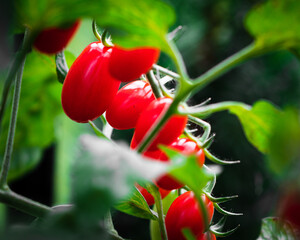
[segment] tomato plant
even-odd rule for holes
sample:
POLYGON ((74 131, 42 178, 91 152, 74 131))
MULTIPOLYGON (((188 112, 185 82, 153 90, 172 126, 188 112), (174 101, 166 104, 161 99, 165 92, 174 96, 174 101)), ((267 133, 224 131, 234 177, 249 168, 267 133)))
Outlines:
MULTIPOLYGON (((203 214, 199 207, 198 201, 195 197, 193 192, 189 191, 181 195, 177 198, 175 200, 171 205, 167 213, 166 218, 166 227, 169 240, 183 240, 185 239, 182 232, 183 228, 189 228, 196 237, 200 236, 204 233, 205 227, 203 216, 203 214)), ((201 197, 207 210, 207 214, 208 222, 210 222, 213 216, 214 209, 213 204, 204 194, 201 197)))
POLYGON ((138 118, 143 110, 155 99, 155 97, 149 84, 145 81, 138 80, 128 84, 121 88, 113 99, 109 107, 106 112, 106 118, 110 125, 114 128, 122 130, 126 129, 135 128, 138 118))
POLYGON ((76 22, 67 27, 58 27, 60 28, 55 27, 42 30, 38 35, 35 40, 34 43, 34 47, 39 51, 43 53, 49 54, 53 54, 57 53, 61 51, 65 48, 72 38, 76 32, 79 27, 80 23, 79 19, 76 22))
POLYGON ((73 120, 77 122, 87 122, 101 116, 106 111, 117 92, 120 84, 120 82, 113 78, 108 71, 108 61, 110 57, 112 49, 104 46, 101 42, 95 42, 88 45, 79 56, 72 65, 67 75, 63 85, 61 100, 62 100, 62 106, 66 114, 73 120))
POLYGON ((117 79, 121 81, 126 82, 132 81, 138 78, 143 74, 145 74, 149 71, 152 66, 158 59, 160 53, 159 49, 153 48, 144 48, 128 49, 124 49, 116 45, 113 49, 109 63, 109 70, 111 75, 117 79))
MULTIPOLYGON (((251 1, 209 1, 199 4, 194 1, 130 0, 41 0, 34 2, 30 0, 14 0, 13 4, 5 3, 0 9, 1 17, 8 21, 1 33, 0 53, 8 53, 1 58, 0 85, 2 92, 0 106, 0 203, 0 239, 75 239, 79 237, 90 239, 145 239, 146 230, 141 237, 127 236, 117 225, 120 212, 151 221, 151 240, 193 239, 206 240, 233 235, 233 239, 296 239, 299 234, 299 151, 300 141, 299 86, 300 70, 297 61, 300 55, 299 15, 300 2, 296 0, 266 0, 245 14, 251 1), (35 201, 13 191, 12 182, 35 169, 42 176, 51 175, 51 181, 36 180, 27 185, 31 188, 46 182, 52 182, 54 187, 44 186, 42 191, 36 190, 35 201), (12 227, 14 212, 5 210, 6 206, 12 207, 37 219, 25 227, 12 227), (232 187, 240 196, 235 203, 245 214, 225 210, 222 205, 238 196, 225 196, 224 190, 232 187), (283 199, 276 216, 262 219, 261 235, 257 236, 258 221, 273 209, 272 203, 278 198, 283 199), (36 167, 43 156, 53 158, 46 170, 46 174, 36 167), (225 110, 239 119, 240 125, 234 122, 230 128, 231 119, 217 114, 225 110), (226 220, 242 222, 236 227, 224 232, 226 220), (245 30, 237 31, 231 22, 244 22, 245 30), (227 155, 229 159, 242 158, 241 160, 222 160, 213 153, 227 155), (276 189, 290 189, 291 185, 296 191, 287 195, 276 189), (249 145, 241 143, 246 139, 255 147, 249 151, 249 145), (243 63, 248 63, 237 71, 228 72, 243 63), (126 85, 118 91, 121 82, 135 81, 126 85), (147 189, 133 187, 138 181, 147 189), (211 84, 226 74, 221 83, 211 84), (47 199, 40 198, 46 190, 48 191, 47 199), (79 18, 81 23, 79 34, 74 35, 79 25, 79 18), (251 42, 251 36, 254 42, 241 49, 237 48, 251 42), (225 167, 242 162, 237 168, 225 167), (215 211, 222 215, 212 220, 215 211), (262 96, 268 100, 253 101, 262 96), (76 38, 67 46, 73 34, 76 38), (186 11, 175 20, 175 15, 186 11), (248 153, 257 150, 262 154, 248 153), (249 213, 250 208, 258 211, 249 213), (235 232, 240 225, 241 231, 235 232), (226 216, 235 216, 234 220, 226 216)), ((135 224, 131 232, 136 233, 141 227, 135 224)), ((235 24, 238 29, 243 24, 235 24)))

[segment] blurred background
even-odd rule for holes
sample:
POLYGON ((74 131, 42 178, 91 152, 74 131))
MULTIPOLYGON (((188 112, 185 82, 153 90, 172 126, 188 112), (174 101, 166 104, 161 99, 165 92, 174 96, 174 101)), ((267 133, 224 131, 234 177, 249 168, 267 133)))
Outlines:
MULTIPOLYGON (((240 160, 241 164, 224 167, 222 174, 218 177, 216 186, 213 192, 214 196, 221 196, 240 195, 237 199, 222 205, 225 209, 235 212, 242 212, 244 216, 228 217, 224 230, 229 230, 240 224, 240 228, 231 236, 223 239, 238 239, 249 240, 256 239, 260 232, 261 218, 274 215, 280 185, 266 166, 263 155, 258 152, 246 139, 238 119, 226 112, 220 112, 207 119, 216 135, 215 141, 211 147, 211 152, 223 159, 234 160, 240 160)), ((166 0, 175 9, 177 17, 176 23, 171 30, 181 25, 183 29, 176 43, 185 61, 189 74, 194 78, 203 73, 224 59, 250 44, 253 39, 244 29, 243 22, 247 12, 260 0, 208 0, 204 1, 192 0, 166 0)), ((55 166, 54 159, 57 154, 57 127, 56 132, 52 129, 59 124, 57 118, 62 113, 59 97, 62 86, 55 79, 55 72, 47 73, 32 72, 28 69, 27 75, 40 74, 44 76, 45 80, 36 93, 24 80, 22 95, 24 100, 27 94, 35 94, 24 116, 22 124, 18 123, 21 129, 26 127, 27 121, 36 123, 36 127, 31 128, 16 140, 16 148, 24 162, 32 161, 31 167, 13 177, 11 188, 18 193, 48 205, 53 205, 56 200, 53 190, 58 183, 53 183, 55 166), (34 145, 38 139, 23 140, 30 136, 41 134, 41 128, 45 143, 34 145), (53 90, 45 94, 43 87, 50 85, 53 90), (43 101, 48 102, 46 106, 48 110, 43 109, 43 101), (49 103, 48 99, 54 100, 49 103), (31 114, 28 118, 27 112, 31 114), (24 141, 28 143, 23 146, 24 141)), ((230 100, 239 101, 252 105, 256 101, 260 99, 269 100, 279 107, 294 106, 299 108, 300 90, 300 66, 298 61, 290 52, 282 51, 266 55, 249 61, 226 74, 195 95, 190 102, 197 104, 211 97, 211 103, 230 100)), ((117 229, 122 237, 132 239, 150 239, 148 221, 135 218, 115 211, 113 217, 117 229)), ((86 45, 95 40, 90 20, 84 20, 78 32, 67 49, 67 58, 72 59, 80 53, 86 45)), ((8 224, 20 224, 29 223, 34 219, 10 208, 6 210, 8 224)), ((111 138, 129 143, 133 130, 126 131, 114 131, 111 138)), ((158 64, 173 69, 172 63, 163 53, 158 64)), ((9 20, 9 15, 1 15, 4 19, 1 23, 1 33, 8 31, 4 22, 9 20)), ((6 48, 1 47, 5 50, 5 59, 1 59, 1 66, 6 66, 10 55, 6 48)), ((219 220, 219 215, 215 213, 214 221, 219 220)), ((24 115, 20 111, 19 120, 24 115)), ((6 140, 2 136, 1 143, 6 140)), ((13 49, 12 45, 7 49, 13 49)), ((5 8, 0 11, 4 12, 5 8)))

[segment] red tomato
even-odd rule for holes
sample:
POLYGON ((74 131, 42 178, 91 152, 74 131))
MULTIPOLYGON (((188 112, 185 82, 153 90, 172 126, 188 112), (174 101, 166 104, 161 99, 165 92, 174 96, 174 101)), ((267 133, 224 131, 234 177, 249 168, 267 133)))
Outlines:
MULTIPOLYGON (((201 210, 195 197, 193 192, 189 191, 184 193, 174 200, 167 213, 165 219, 167 234, 169 240, 186 240, 181 231, 185 228, 189 228, 192 232, 197 238, 203 235, 205 225, 201 210)), ((213 216, 214 209, 213 204, 204 194, 201 197, 204 203, 207 208, 208 218, 209 223, 213 216)))
POLYGON ((216 240, 216 236, 213 234, 209 232, 204 233, 206 234, 201 235, 196 239, 198 240, 216 240), (207 236, 210 235, 210 238, 207 236))
POLYGON ((106 118, 110 125, 115 128, 121 130, 133 128, 136 126, 137 121, 140 114, 155 98, 150 85, 147 82, 139 80, 140 81, 135 81, 128 84, 123 87, 119 90, 117 94, 114 98, 110 106, 106 112, 106 118))
MULTIPOLYGON (((205 159, 205 155, 203 151, 203 150, 198 147, 197 143, 187 138, 178 138, 177 140, 172 143, 169 147, 179 151, 184 155, 196 154, 197 159, 199 166, 203 166, 205 159)), ((157 185, 162 188, 169 190, 177 189, 182 187, 185 185, 183 185, 176 180, 171 176, 171 175, 167 174, 158 179, 157 181, 157 185)), ((165 161, 169 161, 168 157, 163 153, 162 154, 159 158, 161 160, 165 161)))
POLYGON ((160 52, 157 48, 149 48, 151 47, 146 48, 124 49, 116 45, 113 50, 109 64, 109 70, 112 76, 121 81, 126 82, 134 80, 138 78, 143 74, 147 73, 155 62, 156 62, 159 56, 160 52))
POLYGON ((62 106, 67 116, 77 122, 87 122, 95 119, 102 115, 105 112, 118 90, 120 82, 112 77, 111 76, 108 71, 108 60, 111 54, 112 48, 106 47, 100 42, 95 42, 88 45, 78 57, 72 65, 65 79, 62 90, 62 106))
POLYGON ((70 41, 74 35, 80 24, 80 21, 78 20, 70 26, 66 28, 59 28, 55 27, 42 30, 37 37, 34 42, 34 47, 39 51, 43 53, 50 54, 54 54, 59 52, 63 50, 67 45, 70 41))
MULTIPOLYGON (((136 126, 134 137, 135 145, 141 142, 143 138, 144 138, 148 131, 156 121, 167 109, 172 103, 172 99, 164 97, 155 100, 151 102, 145 110, 141 113, 136 126)), ((171 117, 158 133, 148 148, 148 151, 157 150, 158 144, 162 144, 167 145, 171 143, 181 135, 184 129, 187 122, 187 116, 175 115, 171 117)))
POLYGON ((298 190, 293 189, 286 193, 282 199, 281 198, 279 209, 279 214, 283 219, 288 221, 292 224, 293 228, 298 229, 296 230, 300 231, 300 191, 298 190))
MULTIPOLYGON (((154 197, 144 188, 137 184, 136 185, 137 189, 138 189, 145 199, 149 206, 153 205, 155 202, 154 197)), ((159 188, 159 191, 161 195, 162 199, 166 197, 170 192, 170 191, 159 188)))

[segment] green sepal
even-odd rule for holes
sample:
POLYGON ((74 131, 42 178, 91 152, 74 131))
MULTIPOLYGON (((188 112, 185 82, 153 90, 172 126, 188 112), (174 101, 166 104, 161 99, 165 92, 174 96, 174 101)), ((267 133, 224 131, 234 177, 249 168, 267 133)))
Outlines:
POLYGON ((215 209, 220 213, 224 215, 236 216, 240 216, 244 214, 242 213, 235 213, 227 211, 223 209, 219 206, 219 204, 214 202, 213 204, 215 209))

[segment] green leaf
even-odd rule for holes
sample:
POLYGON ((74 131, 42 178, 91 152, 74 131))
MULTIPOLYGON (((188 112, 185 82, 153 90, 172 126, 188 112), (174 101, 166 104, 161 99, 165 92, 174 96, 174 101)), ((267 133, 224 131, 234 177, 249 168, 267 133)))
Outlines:
POLYGON ((114 42, 125 47, 150 46, 158 47, 163 49, 166 42, 166 40, 168 29, 174 22, 175 18, 174 11, 165 3, 159 0, 145 0, 141 1, 129 0, 114 0, 116 1, 104 0, 105 6, 97 19, 97 24, 108 29, 112 36, 114 42))
POLYGON ((260 234, 257 240, 292 240, 296 239, 292 229, 290 225, 287 223, 282 221, 278 218, 272 217, 267 217, 269 218, 264 218, 262 222, 262 226, 260 234))
POLYGON ((125 47, 148 46, 153 46, 163 49, 166 43, 167 32, 170 26, 174 23, 175 15, 171 7, 165 3, 159 0, 145 0, 141 1, 129 0, 64 0, 15 0, 14 3, 18 25, 29 26, 34 30, 38 30, 52 26, 58 26, 75 20, 81 18, 88 18, 96 19, 97 23, 103 28, 107 28, 112 35, 114 42, 125 47))
POLYGON ((274 122, 281 116, 281 112, 270 103, 266 101, 257 101, 251 109, 241 106, 234 106, 230 107, 230 112, 238 117, 243 127, 246 136, 249 142, 259 150, 263 153, 269 153, 269 141, 272 134, 272 130, 274 122))
POLYGON ((300 148, 299 150, 300 142, 300 118, 299 111, 295 109, 286 109, 280 117, 276 119, 272 130, 272 134, 269 143, 269 147, 270 151, 267 157, 267 161, 268 165, 272 172, 284 178, 288 177, 291 178, 295 177, 299 177, 299 170, 300 148))
POLYGON ((258 44, 265 48, 268 47, 273 47, 289 49, 298 46, 299 49, 300 43, 300 33, 299 29, 300 19, 300 2, 297 0, 269 0, 264 3, 252 9, 249 13, 245 21, 245 25, 247 29, 256 39, 258 44))
POLYGON ((186 184, 189 187, 197 194, 200 196, 204 187, 208 185, 208 183, 214 179, 214 174, 203 167, 200 167, 198 163, 197 164, 197 159, 195 155, 186 156, 181 154, 177 151, 168 148, 163 146, 161 146, 162 149, 168 156, 171 159, 172 163, 169 169, 170 174, 182 183, 186 184))
POLYGON ((129 198, 135 183, 141 180, 152 180, 165 172, 167 165, 163 163, 146 159, 121 144, 116 145, 109 141, 90 135, 81 136, 82 148, 81 154, 77 156, 76 162, 73 167, 73 190, 74 200, 80 212, 88 219, 94 221, 100 217, 105 215, 109 208, 119 203, 118 202, 129 198))
POLYGON ((24 26, 30 26, 34 30, 38 30, 54 26, 58 26, 63 25, 69 22, 73 22, 78 19, 87 17, 94 18, 101 15, 101 14, 105 9, 105 1, 99 0, 35 0, 14 0, 15 16, 18 24, 24 26))
MULTIPOLYGON (((36 52, 31 52, 27 57, 24 70, 17 122, 14 145, 14 150, 12 158, 11 167, 9 174, 9 179, 12 180, 24 174, 38 164, 42 153, 42 149, 50 145, 54 140, 54 120, 62 111, 60 96, 61 90, 61 85, 56 81, 55 64, 54 59, 45 55, 40 54, 36 52)), ((3 119, 2 128, 0 139, 1 144, 0 149, 0 155, 4 155, 4 149, 9 127, 10 115, 10 108, 7 108, 3 119)))
POLYGON ((138 191, 135 187, 129 200, 124 200, 119 203, 115 206, 116 209, 120 211, 136 217, 148 219, 155 220, 158 218, 157 213, 152 210, 151 210, 146 201, 139 191, 138 191))

